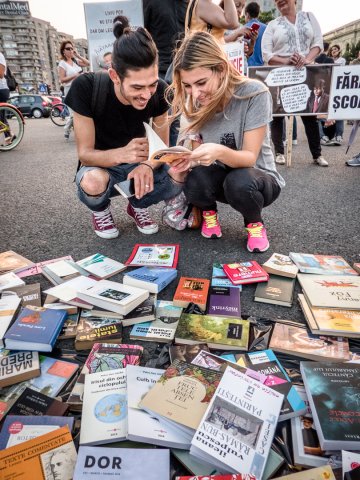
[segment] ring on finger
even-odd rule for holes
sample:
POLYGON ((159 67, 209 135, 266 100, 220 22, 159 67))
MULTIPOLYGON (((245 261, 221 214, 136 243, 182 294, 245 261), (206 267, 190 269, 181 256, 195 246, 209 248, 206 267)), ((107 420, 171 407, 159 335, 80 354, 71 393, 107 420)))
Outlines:
POLYGON ((199 161, 198 159, 198 165, 202 164, 201 163, 200 159, 199 161))
POLYGON ((145 187, 146 188, 150 188, 150 185, 146 184, 145 187))

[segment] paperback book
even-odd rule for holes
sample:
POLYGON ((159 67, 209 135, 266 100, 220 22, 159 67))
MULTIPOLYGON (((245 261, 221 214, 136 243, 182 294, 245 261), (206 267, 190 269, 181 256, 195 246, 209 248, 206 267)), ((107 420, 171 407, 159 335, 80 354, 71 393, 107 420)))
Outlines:
POLYGON ((182 313, 175 335, 175 342, 179 344, 185 344, 206 343, 211 348, 223 350, 235 350, 240 351, 248 349, 249 333, 250 330, 249 321, 235 318, 206 315, 188 314, 182 313))
POLYGON ((264 303, 275 304, 288 307, 292 306, 293 299, 293 295, 295 284, 295 279, 282 276, 274 275, 270 274, 268 281, 263 283, 259 283, 256 288, 254 300, 258 302, 264 303))
POLYGON ((191 154, 191 150, 183 146, 177 145, 172 147, 168 147, 150 125, 144 122, 144 126, 146 131, 146 135, 148 139, 149 147, 149 160, 154 162, 167 163, 171 163, 175 160, 182 158, 187 155, 191 154))
POLYGON ((360 370, 360 363, 345 363, 309 362, 300 362, 300 369, 309 403, 313 416, 321 447, 324 450, 360 450, 360 422, 358 401, 360 394, 359 380, 360 370))
POLYGON ((90 276, 89 272, 81 267, 76 263, 71 260, 61 260, 50 264, 42 266, 42 275, 50 281, 54 286, 59 285, 72 279, 81 276, 86 277, 90 276))
POLYGON ((80 315, 79 311, 78 313, 68 315, 62 328, 58 337, 59 340, 75 338, 78 326, 80 315))
POLYGON ((120 320, 117 320, 113 318, 101 317, 92 314, 92 310, 82 310, 76 331, 75 342, 75 350, 90 350, 94 344, 100 341, 115 343, 121 343, 122 341, 123 326, 120 320))
MULTIPOLYGON (((225 475, 220 474, 218 475, 198 475, 195 480, 256 480, 256 477, 252 475, 246 474, 228 474, 230 475, 225 474, 225 475)), ((177 480, 194 480, 194 476, 178 476, 174 479, 177 480)))
POLYGON ((77 264, 88 272, 96 277, 101 279, 105 279, 117 274, 126 269, 125 265, 102 254, 97 253, 77 262, 77 264))
POLYGON ((154 294, 150 294, 148 298, 142 303, 128 314, 122 317, 121 322, 124 327, 131 326, 139 323, 146 322, 151 322, 155 320, 157 296, 154 294))
POLYGON ((136 244, 130 256, 125 263, 128 266, 136 266, 140 267, 144 266, 151 267, 160 267, 175 268, 177 267, 179 252, 179 244, 136 244))
POLYGON ((41 306, 41 290, 40 283, 34 283, 36 284, 31 284, 14 287, 11 288, 11 292, 15 293, 21 300, 21 305, 24 306, 30 305, 35 306, 41 306))
POLYGON ((281 477, 281 480, 336 480, 331 466, 329 465, 324 466, 296 473, 279 477, 273 480, 279 480, 281 477))
POLYGON ((237 285, 242 284, 246 284, 262 282, 268 281, 269 276, 267 272, 255 261, 251 260, 252 261, 241 262, 237 263, 225 264, 223 266, 225 273, 233 284, 237 285))
POLYGON ((209 315, 222 316, 226 316, 230 317, 241 318, 240 290, 233 286, 231 287, 210 287, 209 304, 207 312, 209 315))
MULTIPOLYGON (((214 287, 234 287, 234 285, 230 280, 225 273, 223 268, 223 264, 219 263, 213 263, 212 271, 211 286, 214 287)), ((238 288, 240 292, 242 290, 242 286, 240 285, 236 285, 235 288, 238 288)))
POLYGON ((175 306, 186 308, 191 302, 199 306, 202 310, 206 310, 207 299, 209 291, 210 285, 210 281, 207 279, 199 278, 181 277, 174 295, 173 300, 175 306))
POLYGON ((299 269, 301 273, 308 273, 322 275, 358 275, 358 273, 347 263, 343 257, 339 256, 319 255, 300 253, 290 252, 289 256, 299 269))
POLYGON ((47 294, 58 299, 62 302, 77 306, 81 308, 89 309, 93 308, 91 304, 81 299, 77 296, 77 292, 81 289, 88 289, 97 284, 97 281, 91 278, 82 275, 66 281, 59 285, 53 287, 44 291, 47 294))
POLYGON ((40 365, 38 352, 30 351, 26 352, 11 352, 8 350, 0 350, 0 386, 1 388, 33 378, 40 375, 40 365))
POLYGON ((21 270, 23 271, 17 273, 20 279, 21 278, 25 278, 29 276, 32 276, 37 275, 42 273, 42 268, 47 265, 57 262, 61 260, 69 260, 73 261, 73 259, 70 255, 62 257, 38 262, 29 267, 26 267, 25 270, 21 270))
POLYGON ((169 355, 171 364, 175 359, 178 359, 190 363, 194 360, 201 351, 209 351, 207 344, 203 343, 198 343, 191 345, 171 345, 169 348, 169 355))
POLYGON ((262 266, 264 270, 270 274, 292 278, 296 278, 299 269, 294 263, 289 256, 276 253, 274 253, 262 266))
POLYGON ((63 417, 68 411, 68 406, 67 404, 43 394, 30 388, 26 387, 21 394, 8 410, 7 414, 10 415, 33 416, 39 416, 46 415, 63 417))
POLYGON ((240 372, 228 366, 225 371, 206 411, 192 440, 190 452, 194 456, 211 463, 221 471, 236 473, 240 472, 253 475, 257 478, 261 478, 267 461, 276 427, 283 399, 283 395, 240 372))
POLYGON ((34 265, 34 263, 28 259, 17 253, 11 250, 0 253, 0 274, 4 274, 10 272, 17 273, 21 271, 34 265))
POLYGON ((25 284, 25 282, 18 277, 15 273, 11 272, 0 275, 0 292, 7 290, 9 290, 13 287, 26 285, 25 284))
POLYGON ((342 467, 344 476, 344 480, 358 480, 360 477, 360 453, 353 452, 342 450, 342 467))
POLYGON ((145 289, 152 293, 156 294, 163 290, 167 286, 177 277, 177 270, 173 268, 141 267, 125 274, 123 278, 123 283, 127 285, 131 285, 145 289))
POLYGON ((14 317, 20 305, 21 300, 16 294, 8 292, 10 293, 3 293, 0 299, 0 348, 4 348, 4 336, 10 325, 12 320, 14 317))

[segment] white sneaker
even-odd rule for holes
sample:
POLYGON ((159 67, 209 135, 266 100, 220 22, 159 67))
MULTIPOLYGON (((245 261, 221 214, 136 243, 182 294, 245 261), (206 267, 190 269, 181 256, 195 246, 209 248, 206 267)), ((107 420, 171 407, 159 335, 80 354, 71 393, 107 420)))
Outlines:
POLYGON ((314 162, 318 164, 319 166, 326 167, 328 166, 328 162, 324 159, 325 158, 321 156, 316 159, 314 159, 314 162))
POLYGON ((321 137, 320 141, 321 145, 328 145, 330 141, 328 137, 326 136, 322 136, 324 137, 321 137))
POLYGON ((275 162, 280 165, 284 165, 286 162, 285 156, 282 154, 276 154, 275 162))
POLYGON ((333 140, 332 141, 333 145, 337 146, 341 146, 343 142, 343 140, 342 136, 335 136, 333 140))

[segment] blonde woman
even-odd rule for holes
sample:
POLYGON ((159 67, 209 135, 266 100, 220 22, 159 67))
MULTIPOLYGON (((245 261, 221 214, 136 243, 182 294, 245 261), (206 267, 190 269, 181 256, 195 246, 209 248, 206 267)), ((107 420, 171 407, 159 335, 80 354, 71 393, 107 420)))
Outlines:
POLYGON ((243 216, 247 233, 247 249, 252 252, 262 252, 270 248, 262 216, 262 209, 270 204, 278 197, 285 182, 277 172, 270 144, 269 131, 269 124, 272 118, 272 102, 270 93, 263 84, 240 75, 229 62, 220 45, 211 35, 205 32, 196 32, 186 38, 174 56, 174 78, 169 90, 174 92, 172 106, 174 115, 182 114, 188 119, 187 133, 198 135, 202 142, 187 158, 172 165, 177 171, 189 171, 184 184, 184 192, 189 202, 201 209, 203 219, 201 233, 205 238, 218 238, 222 236, 221 228, 217 211, 217 202, 227 203, 243 216))

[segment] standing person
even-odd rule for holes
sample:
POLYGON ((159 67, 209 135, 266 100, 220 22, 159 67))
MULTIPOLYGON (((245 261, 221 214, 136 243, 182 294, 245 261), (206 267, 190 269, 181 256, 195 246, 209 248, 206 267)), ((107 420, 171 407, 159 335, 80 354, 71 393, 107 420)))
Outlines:
MULTIPOLYGON (((334 137, 327 142, 326 146, 341 146, 343 142, 344 124, 344 120, 335 120, 335 133, 334 137)), ((341 56, 341 50, 339 45, 335 44, 330 47, 329 53, 335 64, 335 65, 344 66, 346 65, 346 59, 341 56)))
MULTIPOLYGON (((182 187, 172 181, 165 165, 156 165, 148 160, 148 144, 143 123, 153 118, 153 128, 167 145, 169 135, 167 112, 169 107, 164 98, 166 83, 158 78, 158 56, 156 47, 149 33, 143 27, 133 30, 129 27, 124 28, 123 22, 117 20, 114 25, 115 40, 112 55, 112 67, 108 70, 109 78, 102 74, 107 83, 101 92, 103 107, 99 113, 93 106, 92 96, 95 83, 95 73, 86 73, 76 78, 66 98, 66 102, 74 111, 74 125, 79 159, 82 165, 76 176, 79 199, 91 210, 93 227, 97 236, 108 239, 116 238, 119 234, 110 209, 111 197, 117 193, 113 184, 129 179, 134 179, 135 196, 131 198, 127 206, 127 213, 135 223, 138 230, 146 235, 158 232, 158 225, 151 218, 148 210, 149 206, 177 195, 182 187)), ((172 172, 174 181, 181 181, 183 174, 172 172)))
MULTIPOLYGON (((318 22, 312 13, 302 12, 296 12, 296 0, 274 0, 280 16, 269 23, 263 35, 262 44, 263 60, 270 65, 292 65, 299 68, 312 63, 323 48, 321 30, 318 22)), ((316 116, 301 116, 309 146, 314 162, 319 166, 326 167, 328 163, 321 154, 320 136, 316 116)), ((274 144, 276 156, 276 163, 285 165, 283 137, 284 123, 283 117, 274 117, 271 127, 272 139, 274 144)))
MULTIPOLYGON (((4 56, 0 51, 0 102, 7 103, 10 97, 10 91, 8 87, 5 75, 6 75, 6 61, 4 56)), ((12 140, 11 132, 5 132, 5 136, 4 141, 7 146, 12 140)), ((8 126, 8 122, 4 112, 0 112, 0 120, 8 126)))
POLYGON ((196 32, 186 37, 174 57, 174 80, 171 87, 174 91, 174 98, 172 104, 174 115, 183 114, 189 122, 185 131, 192 135, 196 134, 203 142, 185 159, 174 164, 173 168, 179 171, 189 171, 183 188, 188 201, 201 209, 203 219, 201 233, 205 238, 218 238, 222 236, 221 228, 217 211, 217 202, 227 203, 243 216, 248 237, 247 242, 247 249, 252 252, 264 252, 270 247, 262 217, 262 209, 272 203, 278 197, 285 182, 277 172, 270 143, 269 129, 272 113, 272 99, 267 87, 257 81, 248 79, 240 74, 228 60, 220 44, 208 32, 196 32))
MULTIPOLYGON (((59 77, 60 81, 64 87, 64 95, 66 96, 69 91, 73 81, 76 78, 83 72, 82 67, 89 66, 90 64, 88 60, 80 56, 75 49, 73 43, 69 40, 64 40, 60 46, 60 54, 62 59, 59 63, 58 67, 59 77)), ((64 128, 64 136, 67 141, 69 139, 70 131, 73 125, 73 116, 70 108, 70 114, 64 128)))
POLYGON ((259 25, 258 34, 252 55, 248 59, 248 66, 262 66, 264 63, 262 56, 262 49, 261 47, 262 37, 266 28, 266 24, 260 22, 258 18, 260 13, 260 7, 258 3, 254 2, 250 2, 245 8, 245 15, 246 27, 251 27, 255 23, 259 25))
POLYGON ((341 50, 339 45, 335 44, 330 47, 329 52, 330 57, 335 61, 333 62, 337 65, 344 66, 346 65, 346 60, 345 58, 341 56, 341 50))

